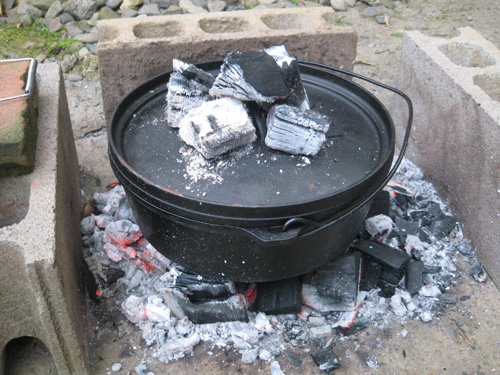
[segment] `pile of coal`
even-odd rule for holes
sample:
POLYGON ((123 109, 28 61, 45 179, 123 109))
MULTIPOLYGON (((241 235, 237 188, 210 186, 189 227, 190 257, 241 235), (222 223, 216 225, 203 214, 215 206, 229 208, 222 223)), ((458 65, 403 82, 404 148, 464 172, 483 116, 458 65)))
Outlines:
POLYGON ((310 109, 309 101, 301 79, 299 68, 296 59, 288 55, 285 46, 275 46, 265 50, 248 52, 232 52, 225 57, 219 74, 215 77, 193 65, 174 60, 174 70, 168 83, 167 104, 167 119, 170 126, 180 128, 179 134, 183 141, 201 153, 206 159, 210 159, 256 140, 255 123, 259 131, 260 136, 270 148, 288 153, 313 156, 317 154, 325 141, 331 121, 328 117, 310 109))

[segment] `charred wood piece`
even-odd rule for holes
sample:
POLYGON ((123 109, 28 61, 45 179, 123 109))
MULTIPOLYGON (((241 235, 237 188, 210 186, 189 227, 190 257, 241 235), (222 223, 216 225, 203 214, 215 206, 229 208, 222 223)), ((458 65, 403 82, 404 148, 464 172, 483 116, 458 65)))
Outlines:
POLYGON ((238 100, 231 98, 224 98, 207 102, 189 112, 181 121, 179 134, 183 141, 193 147, 203 155, 206 159, 210 159, 236 148, 252 142, 256 140, 255 129, 249 116, 243 104, 238 100))
POLYGON ((411 295, 417 294, 422 287, 423 283, 424 263, 421 261, 411 261, 408 266, 406 278, 406 288, 411 295))
POLYGON ((284 99, 290 95, 290 91, 283 80, 280 68, 273 57, 264 51, 255 51, 251 52, 234 52, 227 55, 221 67, 221 71, 215 80, 214 84, 210 90, 210 95, 215 96, 224 97, 228 96, 245 101, 251 101, 267 103, 272 103, 279 99, 284 99))
POLYGON ((191 110, 210 100, 209 95, 209 90, 214 81, 214 77, 210 74, 198 68, 191 64, 187 64, 174 59, 173 64, 174 70, 170 77, 168 84, 166 115, 169 126, 176 128, 179 127, 180 122, 185 115, 191 110))
POLYGON ((382 265, 398 270, 405 270, 407 265, 412 258, 407 253, 395 248, 389 246, 377 241, 367 240, 362 240, 353 243, 351 246, 369 256, 382 265))
POLYGON ((262 312, 273 315, 282 314, 296 314, 300 313, 302 306, 302 283, 299 276, 294 278, 262 283, 258 283, 256 287, 256 297, 251 307, 251 311, 255 311, 262 312))
POLYGON ((265 140, 265 144, 270 148, 286 152, 292 154, 300 154, 314 156, 318 153, 326 138, 326 133, 329 128, 331 120, 326 116, 314 111, 308 110, 303 111, 298 108, 283 104, 274 106, 269 112, 267 119, 267 134, 265 140))

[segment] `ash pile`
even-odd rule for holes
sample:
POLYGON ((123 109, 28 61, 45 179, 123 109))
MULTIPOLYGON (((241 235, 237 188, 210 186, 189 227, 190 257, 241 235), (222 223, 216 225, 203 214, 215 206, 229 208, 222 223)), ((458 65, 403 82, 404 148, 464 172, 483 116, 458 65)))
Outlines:
POLYGON ((481 282, 487 277, 469 241, 464 238, 458 222, 438 196, 432 185, 423 180, 423 173, 405 158, 392 182, 376 197, 360 234, 343 256, 306 275, 285 280, 255 284, 213 280, 193 273, 171 262, 149 244, 136 224, 123 188, 118 184, 106 193, 96 193, 92 201, 96 211, 81 221, 85 260, 88 266, 88 289, 92 297, 116 305, 130 321, 140 329, 147 345, 154 347, 154 357, 166 363, 184 357, 201 341, 210 342, 217 347, 232 347, 241 354, 242 363, 248 364, 258 360, 270 362, 273 375, 282 374, 277 356, 284 355, 299 368, 300 360, 289 356, 288 346, 309 352, 321 370, 329 371, 341 366, 342 358, 337 358, 332 349, 332 344, 355 331, 371 326, 383 328, 412 319, 428 322, 439 318, 438 311, 456 302, 456 296, 449 292, 456 283, 458 256, 466 256, 472 266, 470 276, 481 282))

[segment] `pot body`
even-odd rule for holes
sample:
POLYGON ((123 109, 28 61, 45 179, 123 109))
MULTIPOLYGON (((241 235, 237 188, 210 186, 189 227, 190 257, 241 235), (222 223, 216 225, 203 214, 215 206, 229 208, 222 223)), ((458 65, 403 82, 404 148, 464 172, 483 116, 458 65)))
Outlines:
MULTIPOLYGON (((257 236, 251 233, 251 229, 231 226, 215 225, 175 216, 145 201, 128 190, 125 184, 125 190, 139 226, 150 243, 173 261, 178 263, 190 270, 218 280, 229 280, 241 282, 259 282, 283 279, 306 273, 341 255, 348 247, 359 231, 368 212, 371 201, 366 203, 339 221, 333 221, 307 233, 288 239, 266 241, 267 237, 262 233, 278 231, 277 227, 260 228, 257 236)), ((283 233, 277 232, 278 238, 283 233)))

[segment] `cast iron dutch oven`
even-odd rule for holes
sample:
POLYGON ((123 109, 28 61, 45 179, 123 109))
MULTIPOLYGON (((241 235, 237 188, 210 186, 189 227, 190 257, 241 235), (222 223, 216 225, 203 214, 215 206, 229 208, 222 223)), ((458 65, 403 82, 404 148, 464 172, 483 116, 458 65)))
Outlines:
MULTIPOLYGON (((113 170, 124 187, 137 221, 144 235, 156 249, 173 261, 204 276, 241 282, 278 280, 306 273, 342 254, 359 232, 374 196, 392 177, 405 151, 412 120, 412 106, 408 97, 397 90, 356 74, 316 63, 301 61, 299 65, 303 82, 313 109, 331 116, 333 124, 327 134, 328 138, 318 156, 310 158, 295 156, 267 148, 261 139, 243 149, 235 150, 212 161, 205 161, 195 154, 189 154, 176 129, 169 128, 165 119, 167 84, 171 72, 159 75, 141 85, 124 98, 114 113, 109 128, 109 155, 113 170), (369 91, 336 73, 341 73, 362 79, 397 93, 408 102, 409 118, 401 153, 391 170, 395 144, 395 131, 391 117, 382 104, 369 91)), ((197 66, 216 75, 222 61, 197 64, 197 66)))

